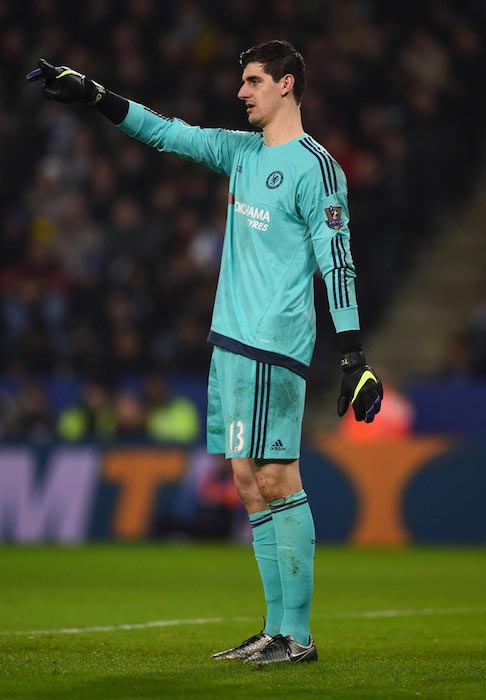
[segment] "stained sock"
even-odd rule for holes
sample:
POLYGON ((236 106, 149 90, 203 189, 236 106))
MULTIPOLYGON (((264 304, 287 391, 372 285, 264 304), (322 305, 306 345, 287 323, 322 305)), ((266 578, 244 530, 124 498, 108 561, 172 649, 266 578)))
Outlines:
POLYGON ((274 636, 280 632, 280 627, 283 615, 283 604, 279 565, 277 557, 277 548, 275 530, 270 509, 249 515, 252 528, 254 553, 257 561, 263 586, 267 609, 265 630, 269 635, 274 636))
POLYGON ((311 601, 313 590, 313 576, 315 545, 315 529, 312 515, 305 492, 301 491, 286 497, 269 503, 276 535, 278 561, 282 591, 284 612, 280 628, 281 635, 291 635, 300 644, 308 645, 310 635, 309 622, 311 601))

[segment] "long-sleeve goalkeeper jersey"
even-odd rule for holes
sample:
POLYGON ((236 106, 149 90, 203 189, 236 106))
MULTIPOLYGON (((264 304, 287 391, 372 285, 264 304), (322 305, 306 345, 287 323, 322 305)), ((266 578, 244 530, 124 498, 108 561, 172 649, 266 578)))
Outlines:
POLYGON ((316 330, 313 277, 318 265, 326 284, 331 315, 337 332, 360 329, 355 291, 355 272, 349 245, 347 186, 345 176, 340 166, 320 144, 306 134, 282 145, 266 146, 260 133, 193 127, 178 119, 167 119, 136 103, 130 101, 128 115, 119 126, 126 133, 156 148, 202 164, 230 178, 226 229, 218 284, 209 338, 210 342, 237 353, 272 364, 284 366, 305 377, 313 354, 316 330))

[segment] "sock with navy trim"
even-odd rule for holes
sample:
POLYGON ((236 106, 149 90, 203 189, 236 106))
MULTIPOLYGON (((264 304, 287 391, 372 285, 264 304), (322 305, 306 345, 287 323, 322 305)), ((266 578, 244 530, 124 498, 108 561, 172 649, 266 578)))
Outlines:
POLYGON ((277 547, 275 531, 271 511, 267 510, 249 515, 253 536, 253 546, 262 581, 267 608, 265 630, 269 635, 274 636, 280 632, 280 627, 283 615, 283 606, 282 589, 280 581, 280 573, 277 555, 277 547))
POLYGON ((280 631, 283 636, 290 635, 300 644, 308 645, 310 635, 309 622, 311 601, 313 590, 313 577, 315 545, 315 529, 312 515, 305 492, 301 491, 286 497, 269 503, 275 529, 277 545, 277 553, 282 590, 284 611, 280 631))

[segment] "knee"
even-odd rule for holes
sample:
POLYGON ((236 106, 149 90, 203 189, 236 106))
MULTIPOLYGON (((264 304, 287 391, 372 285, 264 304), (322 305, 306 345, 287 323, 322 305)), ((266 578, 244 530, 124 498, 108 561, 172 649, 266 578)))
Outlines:
POLYGON ((243 503, 248 508, 255 508, 262 509, 265 505, 262 500, 256 480, 253 474, 249 472, 248 473, 235 471, 233 476, 236 490, 239 497, 243 503))
POLYGON ((297 460, 256 460, 255 463, 256 468, 255 472, 256 480, 261 497, 265 500, 267 504, 279 499, 284 498, 303 489, 299 469, 299 464, 297 460))
POLYGON ((259 470, 257 473, 257 483, 259 492, 261 496, 267 504, 282 497, 282 485, 280 480, 274 475, 269 474, 259 470))
POLYGON ((234 481, 237 493, 241 499, 245 502, 247 498, 253 495, 258 492, 258 488, 255 482, 255 479, 247 475, 234 474, 234 481))

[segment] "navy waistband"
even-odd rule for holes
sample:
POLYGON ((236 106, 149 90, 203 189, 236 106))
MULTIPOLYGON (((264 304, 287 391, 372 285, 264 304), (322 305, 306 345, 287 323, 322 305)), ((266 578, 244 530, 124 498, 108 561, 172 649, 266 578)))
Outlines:
POLYGON ((303 363, 290 357, 277 353, 253 347, 241 342, 223 335, 211 330, 208 336, 208 341, 212 344, 237 354, 265 363, 284 367, 295 373, 306 380, 309 372, 309 367, 303 363))

